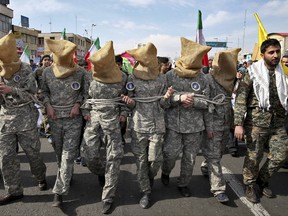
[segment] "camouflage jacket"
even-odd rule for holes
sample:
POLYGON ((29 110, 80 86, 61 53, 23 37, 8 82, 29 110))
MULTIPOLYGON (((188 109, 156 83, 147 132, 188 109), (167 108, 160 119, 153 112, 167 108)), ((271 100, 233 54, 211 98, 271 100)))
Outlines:
MULTIPOLYGON (((165 100, 162 98, 154 102, 145 103, 136 101, 135 105, 132 110, 132 120, 131 127, 136 131, 140 133, 165 133, 164 109, 167 105, 167 100, 165 100)), ((135 88, 128 90, 128 95, 131 97, 136 97, 143 98, 147 97, 160 96, 164 95, 167 89, 165 75, 161 74, 154 80, 144 80, 136 78, 133 74, 129 76, 127 84, 133 83, 135 88)))
POLYGON ((242 126, 245 125, 251 125, 265 128, 274 127, 282 127, 284 123, 285 111, 280 102, 279 98, 277 94, 277 90, 275 76, 270 76, 270 84, 269 88, 270 96, 269 100, 272 107, 270 111, 264 110, 259 108, 259 102, 254 92, 253 83, 251 79, 249 74, 247 73, 240 83, 236 98, 234 110, 234 124, 242 126))
POLYGON ((77 72, 72 75, 65 78, 57 79, 54 74, 51 66, 46 68, 43 72, 42 77, 42 81, 41 85, 42 93, 44 99, 43 102, 46 107, 46 103, 50 103, 54 109, 56 113, 56 118, 62 118, 69 117, 70 112, 72 107, 77 103, 82 104, 84 99, 88 97, 89 77, 88 72, 84 68, 80 67, 77 68, 77 72))
POLYGON ((0 95, 0 103, 1 107, 0 114, 0 131, 4 133, 9 132, 14 132, 31 130, 37 126, 38 111, 34 105, 34 101, 32 100, 31 96, 36 93, 37 89, 35 80, 33 75, 31 69, 30 65, 22 62, 20 70, 13 75, 11 79, 7 80, 1 78, 1 82, 3 82, 8 86, 12 87, 12 94, 0 95))
POLYGON ((125 87, 127 79, 127 75, 124 73, 122 73, 122 82, 113 84, 107 83, 102 83, 98 81, 94 80, 91 81, 89 89, 89 96, 81 108, 83 111, 83 115, 91 114, 91 123, 96 124, 100 123, 102 128, 112 130, 114 128, 119 126, 119 115, 127 116, 127 109, 125 105, 121 106, 118 104, 113 103, 105 104, 97 104, 93 103, 93 99, 114 99, 119 97, 123 94, 127 93, 126 87, 125 87), (112 125, 116 122, 116 125, 112 125))
POLYGON ((227 104, 221 105, 214 105, 215 108, 213 112, 213 131, 220 131, 229 130, 232 128, 233 124, 233 112, 232 105, 230 100, 231 96, 222 86, 217 83, 213 77, 209 74, 207 74, 206 77, 209 82, 210 90, 210 97, 213 98, 218 95, 221 94, 225 95, 226 98, 224 102, 227 102, 227 104))
POLYGON ((183 78, 178 76, 173 69, 166 73, 167 82, 167 86, 172 86, 175 91, 174 95, 171 99, 170 107, 166 111, 165 119, 166 121, 166 127, 179 133, 192 133, 199 132, 205 130, 210 131, 212 130, 213 118, 212 114, 208 112, 208 104, 199 97, 194 97, 194 101, 193 106, 188 108, 184 108, 180 103, 180 98, 181 94, 188 93, 193 93, 206 96, 209 99, 210 91, 209 84, 206 78, 204 73, 199 73, 198 77, 192 78, 183 78))

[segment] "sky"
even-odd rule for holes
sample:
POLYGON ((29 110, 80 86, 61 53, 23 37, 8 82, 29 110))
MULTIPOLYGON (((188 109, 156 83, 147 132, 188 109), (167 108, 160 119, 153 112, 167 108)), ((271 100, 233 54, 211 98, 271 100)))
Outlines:
MULTIPOLYGON (((227 42, 228 47, 234 48, 238 47, 242 48, 241 54, 253 51, 254 44, 257 43, 258 33, 258 24, 253 14, 257 13, 268 33, 288 32, 288 0, 96 0, 10 0, 8 7, 14 10, 14 16, 12 23, 20 26, 20 15, 29 17, 30 27, 40 30, 44 33, 53 32, 61 32, 66 27, 66 33, 76 33, 80 35, 94 38, 99 37, 101 47, 108 41, 112 40, 114 46, 115 54, 119 54, 127 50, 133 49, 140 43, 152 42, 157 48, 158 56, 166 56, 174 59, 180 56, 181 50, 180 37, 185 37, 191 40, 195 41, 198 15, 198 10, 202 10, 203 33, 206 41, 220 41, 227 42)), ((223 48, 214 48, 209 52, 209 56, 213 56, 217 52, 223 50, 223 48)))

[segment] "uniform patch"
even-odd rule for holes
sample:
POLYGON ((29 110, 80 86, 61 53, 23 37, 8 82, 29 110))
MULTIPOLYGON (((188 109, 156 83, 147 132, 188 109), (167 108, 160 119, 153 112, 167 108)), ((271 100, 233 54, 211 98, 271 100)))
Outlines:
POLYGON ((19 82, 21 78, 20 75, 15 75, 13 79, 15 82, 19 82))
POLYGON ((126 89, 129 91, 133 91, 135 88, 135 86, 133 82, 128 82, 126 85, 126 89))
POLYGON ((195 91, 199 91, 200 89, 200 84, 197 82, 192 82, 191 84, 191 88, 195 91))
POLYGON ((74 82, 71 84, 71 88, 76 91, 77 90, 79 90, 81 86, 79 82, 74 82))

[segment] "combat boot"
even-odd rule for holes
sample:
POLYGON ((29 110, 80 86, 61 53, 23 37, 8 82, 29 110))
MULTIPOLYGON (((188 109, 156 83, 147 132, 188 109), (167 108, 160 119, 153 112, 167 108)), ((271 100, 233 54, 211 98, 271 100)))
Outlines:
POLYGON ((103 204, 101 213, 102 212, 104 214, 109 214, 110 213, 112 209, 112 204, 114 203, 110 202, 105 202, 104 200, 103 204))
POLYGON ((257 191, 257 186, 254 184, 249 184, 251 185, 246 185, 246 188, 245 193, 246 197, 250 202, 255 203, 259 203, 259 197, 257 191))
POLYGON ((149 205, 151 197, 151 192, 149 191, 145 192, 144 191, 142 198, 140 200, 139 204, 141 208, 145 209, 149 207, 149 205))
POLYGON ((38 181, 38 187, 40 191, 48 190, 47 189, 47 183, 45 178, 44 180, 42 180, 38 181))
POLYGON ((54 207, 61 207, 63 200, 62 199, 62 195, 56 194, 55 193, 52 205, 54 207))
POLYGON ((163 184, 163 185, 168 186, 169 184, 169 175, 165 175, 163 172, 161 176, 161 180, 163 184))

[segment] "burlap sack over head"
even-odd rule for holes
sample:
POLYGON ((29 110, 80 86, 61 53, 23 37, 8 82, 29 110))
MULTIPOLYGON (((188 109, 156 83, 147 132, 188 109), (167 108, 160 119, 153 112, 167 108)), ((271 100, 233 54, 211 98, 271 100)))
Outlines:
POLYGON ((133 68, 133 72, 134 76, 140 79, 145 80, 153 80, 157 78, 159 74, 159 69, 157 55, 157 48, 152 43, 148 43, 144 46, 136 49, 125 51, 134 58, 137 62, 134 66, 133 68))
POLYGON ((92 67, 91 68, 92 75, 93 79, 102 83, 108 83, 112 84, 114 83, 118 83, 122 81, 122 73, 115 61, 115 56, 114 52, 113 43, 112 41, 109 41, 100 49, 91 56, 89 58, 92 67))
POLYGON ((242 50, 239 48, 232 48, 234 49, 230 49, 216 53, 215 57, 212 64, 212 68, 213 68, 210 73, 214 78, 218 84, 219 84, 227 91, 228 91, 231 95, 233 90, 235 77, 236 77, 237 69, 237 65, 238 53, 242 50))
POLYGON ((16 41, 15 37, 13 33, 10 33, 0 39, 0 76, 6 78, 4 79, 9 79, 19 70, 21 66, 21 62, 17 53, 16 41))
POLYGON ((175 71, 178 76, 181 77, 192 78, 198 76, 198 75, 201 71, 202 65, 202 60, 203 56, 211 50, 211 47, 207 46, 200 45, 200 44, 187 39, 183 37, 181 37, 181 56, 176 62, 176 67, 175 71))
POLYGON ((74 62, 73 57, 74 53, 76 49, 76 45, 73 43, 67 40, 57 40, 45 39, 45 41, 49 49, 53 54, 53 62, 52 66, 54 74, 56 78, 65 78, 70 76, 77 72, 77 64, 74 62))

